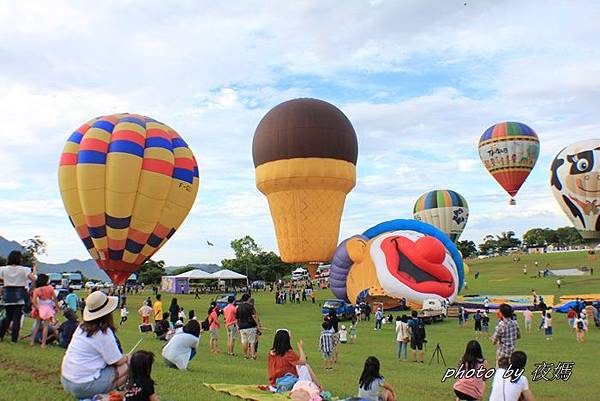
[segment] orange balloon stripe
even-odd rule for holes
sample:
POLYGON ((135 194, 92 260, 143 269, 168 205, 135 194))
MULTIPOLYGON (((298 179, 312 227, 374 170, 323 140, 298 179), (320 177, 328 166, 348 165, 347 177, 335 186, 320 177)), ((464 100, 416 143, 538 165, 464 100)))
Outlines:
POLYGON ((95 215, 88 216, 84 216, 85 218, 86 223, 88 227, 97 227, 105 225, 106 218, 104 213, 95 215))
POLYGON ((60 162, 60 166, 64 166, 75 165, 77 164, 77 154, 71 153, 63 153, 61 156, 60 162))
POLYGON ((173 172, 174 167, 173 164, 167 161, 156 159, 148 159, 144 158, 142 166, 143 170, 149 171, 165 175, 171 177, 173 172))
POLYGON ((124 130, 116 130, 112 133, 111 138, 111 142, 118 140, 127 140, 135 143, 143 147, 145 144, 145 138, 137 132, 132 130, 122 129, 124 130))
POLYGON ((92 138, 84 138, 79 147, 79 151, 86 150, 91 150, 100 152, 107 153, 109 145, 108 143, 98 139, 92 138))

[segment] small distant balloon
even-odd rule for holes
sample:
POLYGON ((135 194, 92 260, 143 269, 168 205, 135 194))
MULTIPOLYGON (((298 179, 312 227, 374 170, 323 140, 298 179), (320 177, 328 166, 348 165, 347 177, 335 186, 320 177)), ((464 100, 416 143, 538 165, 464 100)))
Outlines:
POLYGON ((501 122, 488 128, 481 137, 478 145, 479 155, 485 167, 493 177, 511 197, 510 204, 515 204, 514 198, 536 164, 539 154, 539 140, 535 131, 525 124, 517 122, 501 122))

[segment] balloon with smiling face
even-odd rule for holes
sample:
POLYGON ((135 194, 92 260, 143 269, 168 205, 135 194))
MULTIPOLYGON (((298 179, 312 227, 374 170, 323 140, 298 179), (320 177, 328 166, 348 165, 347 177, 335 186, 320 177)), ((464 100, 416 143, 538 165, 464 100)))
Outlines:
POLYGON ((338 247, 334 256, 330 273, 330 279, 332 290, 337 297, 353 303, 381 301, 386 309, 398 306, 403 297, 410 303, 422 305, 425 299, 436 299, 453 301, 461 288, 464 276, 462 260, 456 246, 443 232, 428 224, 413 220, 393 220, 375 226, 363 233, 343 241, 338 247))
POLYGON ((551 167, 551 189, 555 198, 574 226, 588 243, 596 246, 600 241, 600 139, 591 139, 572 144, 560 151, 553 161, 551 167))

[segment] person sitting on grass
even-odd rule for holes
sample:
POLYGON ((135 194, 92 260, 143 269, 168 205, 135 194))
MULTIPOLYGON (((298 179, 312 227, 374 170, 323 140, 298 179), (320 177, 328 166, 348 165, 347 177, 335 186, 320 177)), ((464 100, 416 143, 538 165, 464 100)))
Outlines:
POLYGON ((160 340, 166 340, 166 336, 168 332, 171 327, 171 325, 169 321, 169 312, 164 312, 162 315, 162 320, 160 320, 156 322, 154 331, 155 331, 156 338, 160 340))
POLYGON ((71 341, 74 333, 77 328, 79 324, 77 317, 76 312, 69 308, 68 308, 62 313, 66 319, 58 328, 59 338, 59 345, 63 348, 67 348, 71 341))
POLYGON ((527 360, 526 354, 521 351, 514 351, 510 358, 504 357, 500 358, 498 362, 498 368, 495 373, 490 394, 489 401, 535 401, 533 394, 529 388, 527 378, 523 375, 518 375, 518 373, 522 373, 525 368, 527 360), (511 368, 512 374, 508 375, 506 373, 508 367, 511 368))
MULTIPOLYGON (((484 377, 478 377, 476 374, 471 377, 463 377, 456 381, 453 387, 457 401, 476 401, 482 399, 485 388, 484 377)), ((487 370, 489 367, 487 362, 483 357, 480 343, 475 340, 471 340, 467 344, 464 354, 460 362, 459 367, 466 372, 472 370, 476 372, 482 366, 487 370)))
POLYGON ((366 359, 363 370, 359 380, 359 386, 358 397, 360 400, 371 401, 395 401, 396 397, 394 389, 389 385, 385 383, 384 378, 380 373, 380 362, 376 357, 371 356, 366 359))
POLYGON ((189 362, 196 354, 197 347, 199 343, 200 331, 200 323, 196 320, 190 320, 183 328, 182 332, 176 332, 165 346, 163 349, 162 354, 165 364, 170 368, 182 369, 183 370, 187 369, 189 362))
POLYGON ((129 371, 129 376, 125 386, 124 397, 124 401, 160 401, 159 396, 155 393, 154 382, 151 377, 151 372, 154 361, 154 355, 152 352, 144 351, 136 351, 131 357, 129 371))
POLYGON ((83 314, 83 321, 74 334, 62 361, 61 376, 61 381, 64 388, 68 393, 79 399, 91 398, 98 394, 106 394, 125 383, 128 375, 128 357, 124 355, 117 337, 112 312, 118 307, 118 297, 109 297, 101 291, 95 291, 88 296, 83 314))
POLYGON ((306 357, 303 347, 303 342, 301 339, 297 344, 298 354, 294 351, 291 345, 291 333, 286 329, 278 329, 275 334, 272 348, 269 352, 267 362, 268 378, 271 391, 276 392, 278 380, 286 377, 294 379, 311 382, 321 389, 322 387, 308 363, 306 357))

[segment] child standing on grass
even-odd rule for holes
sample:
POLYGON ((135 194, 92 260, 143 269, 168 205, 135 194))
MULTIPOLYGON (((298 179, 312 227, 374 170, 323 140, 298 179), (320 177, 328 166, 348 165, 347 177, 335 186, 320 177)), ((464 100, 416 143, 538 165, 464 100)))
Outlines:
POLYGON ((345 325, 342 325, 340 330, 339 333, 339 339, 340 343, 345 344, 348 342, 348 333, 345 325))
POLYGON ((488 334, 489 332, 489 322, 490 320, 488 315, 485 311, 482 316, 482 332, 488 334))
POLYGON ((334 343, 333 334, 331 330, 331 326, 329 322, 325 321, 322 325, 322 331, 319 340, 319 347, 323 357, 324 361, 324 366, 325 370, 333 370, 334 343))
POLYGON ((533 313, 528 307, 523 313, 525 325, 525 330, 527 334, 530 334, 531 332, 532 323, 533 317, 533 313))
POLYGON ((120 310, 120 315, 121 319, 119 325, 121 325, 127 321, 128 317, 127 317, 129 313, 126 307, 124 305, 120 310))
POLYGON ((551 314, 547 312, 546 317, 544 323, 545 334, 546 336, 546 340, 552 340, 553 331, 552 326, 552 321, 551 314))
POLYGON ((585 312, 583 312, 576 318, 574 323, 575 327, 577 342, 582 343, 584 342, 585 333, 587 330, 587 324, 585 312))
POLYGON ((48 284, 49 280, 49 276, 45 274, 39 274, 36 284, 36 288, 33 292, 33 306, 37 311, 36 324, 32 332, 31 339, 31 346, 35 345, 35 340, 40 327, 42 330, 42 337, 40 343, 41 347, 45 349, 46 343, 46 339, 48 335, 49 325, 55 322, 55 315, 58 302, 55 293, 54 288, 48 284))
POLYGON ((144 301, 143 305, 142 305, 138 311, 138 312, 142 318, 142 324, 146 325, 150 323, 150 316, 152 315, 153 311, 152 307, 146 302, 148 301, 144 301))
POLYGON ((208 318, 210 338, 210 343, 211 353, 216 354, 221 353, 218 345, 219 333, 220 326, 219 317, 220 311, 217 305, 213 302, 208 312, 208 318))
POLYGON ((371 356, 366 359, 364 366, 363 371, 359 380, 359 385, 358 398, 362 400, 373 401, 395 401, 396 399, 395 392, 391 386, 385 383, 383 376, 380 373, 380 364, 378 358, 371 356))
POLYGON ((354 318, 351 324, 349 333, 350 335, 350 339, 351 343, 355 343, 357 338, 357 322, 356 318, 354 318))
POLYGON ((155 393, 154 382, 151 377, 151 372, 154 359, 154 354, 147 351, 137 351, 132 354, 129 365, 129 375, 124 394, 125 401, 158 401, 160 400, 159 396, 155 393))

